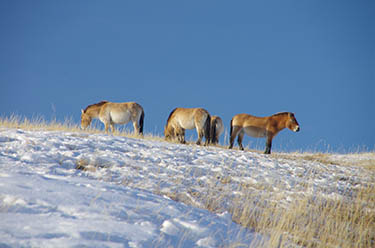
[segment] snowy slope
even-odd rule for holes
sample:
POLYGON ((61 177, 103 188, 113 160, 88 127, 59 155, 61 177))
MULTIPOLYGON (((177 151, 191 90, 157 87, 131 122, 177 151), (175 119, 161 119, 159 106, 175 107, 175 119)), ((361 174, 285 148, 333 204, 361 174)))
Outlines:
MULTIPOLYGON (((178 161, 168 144, 101 135, 92 135, 52 132, 28 132, 20 130, 2 130, 0 132, 0 247, 15 246, 59 247, 72 247, 79 245, 94 247, 196 247, 213 247, 224 246, 239 242, 247 244, 251 241, 262 238, 232 222, 230 216, 224 213, 219 215, 183 204, 147 191, 134 189, 123 185, 120 180, 133 178, 138 185, 145 175, 128 169, 133 167, 139 169, 144 165, 149 171, 149 180, 144 181, 144 188, 153 189, 159 183, 157 166, 163 167, 159 156, 178 161), (85 160, 107 168, 98 169, 96 173, 84 172, 75 169, 77 162, 85 160), (155 155, 155 148, 162 153, 155 155), (110 175, 109 169, 113 170, 113 176, 110 175)), ((172 183, 168 183, 167 187, 171 187, 172 183)))
POLYGON ((373 177, 364 175, 362 170, 354 167, 346 166, 324 165, 317 162, 277 158, 255 153, 211 147, 200 147, 193 145, 181 145, 144 139, 135 139, 99 134, 33 131, 0 128, 0 247, 14 246, 65 247, 86 246, 97 247, 219 247, 262 242, 268 238, 234 224, 228 212, 232 202, 244 193, 239 190, 244 183, 255 191, 267 187, 279 194, 279 202, 287 204, 295 194, 311 194, 318 192, 326 197, 341 197, 339 193, 364 181, 372 182, 373 177), (85 167, 85 170, 76 170, 77 165, 85 167), (209 208, 217 213, 209 212, 203 208, 209 208), (300 187, 302 181, 309 187, 300 187), (208 195, 218 200, 207 199, 208 195))

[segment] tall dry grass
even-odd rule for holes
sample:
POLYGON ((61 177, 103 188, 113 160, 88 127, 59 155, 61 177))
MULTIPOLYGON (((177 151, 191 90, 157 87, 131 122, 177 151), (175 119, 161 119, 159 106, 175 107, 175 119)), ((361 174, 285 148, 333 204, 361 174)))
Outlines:
MULTIPOLYGON (((61 131, 68 132, 83 133, 96 134, 105 133, 103 129, 100 128, 102 125, 93 124, 85 130, 81 129, 79 124, 75 123, 71 118, 66 118, 63 122, 59 122, 53 119, 48 121, 42 117, 38 116, 30 119, 25 117, 21 117, 17 115, 12 115, 9 117, 0 117, 0 127, 11 128, 17 128, 25 130, 34 131, 61 131)), ((132 128, 128 129, 121 127, 120 129, 116 128, 115 132, 111 135, 126 137, 131 138, 141 138, 141 136, 137 134, 134 134, 132 128)), ((159 140, 163 140, 162 138, 155 135, 149 134, 145 134, 142 138, 148 139, 159 140)))
POLYGON ((267 195, 263 193, 258 194, 249 192, 246 198, 237 199, 236 203, 232 206, 231 211, 234 221, 246 227, 254 229, 255 231, 269 235, 270 239, 267 244, 267 247, 294 247, 297 245, 301 247, 345 247, 349 248, 360 247, 375 247, 375 188, 373 184, 356 189, 352 196, 339 199, 326 198, 321 196, 305 195, 295 196, 291 202, 286 206, 279 204, 277 200, 272 198, 272 194, 267 195))
MULTIPOLYGON (((316 173, 326 173, 315 171, 308 175, 303 176, 307 178, 294 187, 307 189, 295 192, 284 189, 284 185, 258 184, 241 184, 235 187, 236 194, 233 196, 233 188, 229 185, 238 183, 229 177, 221 177, 214 181, 215 176, 210 177, 211 183, 202 191, 188 191, 190 196, 196 199, 193 201, 177 194, 167 195, 175 200, 190 204, 196 201, 203 203, 205 209, 215 212, 228 211, 232 216, 233 221, 243 226, 269 237, 269 240, 262 240, 262 243, 242 244, 237 247, 293 247, 324 248, 328 247, 359 248, 375 247, 375 181, 357 182, 344 190, 338 188, 329 194, 318 190, 309 191, 309 179, 314 179, 316 173), (227 202, 229 207, 223 207, 223 202, 227 202)), ((375 172, 359 164, 358 166, 364 168, 362 173, 370 173, 375 180, 375 172)), ((338 182, 345 178, 337 178, 338 182)), ((337 184, 333 180, 331 184, 337 184)))
POLYGON ((0 117, 0 127, 13 128, 17 128, 25 130, 35 130, 58 131, 62 131, 79 132, 80 130, 79 126, 72 121, 72 119, 67 118, 61 123, 55 120, 46 121, 42 116, 38 116, 31 118, 23 117, 16 115, 12 115, 8 117, 0 117))
POLYGON ((350 166, 354 166, 359 167, 370 170, 375 171, 375 162, 374 153, 369 152, 353 153, 334 155, 330 153, 324 153, 319 152, 315 153, 276 153, 271 156, 277 158, 281 158, 293 160, 305 161, 309 161, 321 163, 327 165, 331 165, 350 166))

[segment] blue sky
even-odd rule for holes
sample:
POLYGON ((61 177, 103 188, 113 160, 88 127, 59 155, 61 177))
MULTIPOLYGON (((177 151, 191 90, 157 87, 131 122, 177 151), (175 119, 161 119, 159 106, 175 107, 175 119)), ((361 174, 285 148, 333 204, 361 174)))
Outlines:
MULTIPOLYGON (((301 126, 301 132, 295 133, 285 129, 274 140, 274 149, 285 151, 326 151, 345 152, 375 149, 375 72, 375 1, 367 0, 307 1, 301 0, 287 1, 99 1, 15 1, 3 0, 0 5, 0 116, 5 117, 15 114, 30 118, 41 115, 46 119, 57 118, 60 122, 69 117, 78 124, 80 117, 80 110, 90 104, 104 100, 117 102, 136 101, 145 108, 145 132, 161 135, 169 112, 176 107, 204 107, 213 115, 221 116, 227 129, 233 115, 243 113, 265 116, 284 111, 294 112, 301 126)), ((246 137, 243 143, 264 150, 264 141, 246 137)), ((191 130, 187 137, 195 135, 191 130)))

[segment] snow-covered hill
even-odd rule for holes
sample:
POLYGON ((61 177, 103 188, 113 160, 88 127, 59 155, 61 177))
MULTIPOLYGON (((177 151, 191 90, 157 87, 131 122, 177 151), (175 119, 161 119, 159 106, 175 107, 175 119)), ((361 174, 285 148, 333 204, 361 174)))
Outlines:
MULTIPOLYGON (((272 191, 280 206, 286 205, 300 194, 316 194, 328 198, 343 198, 341 194, 360 184, 373 182, 373 174, 366 174, 363 169, 351 166, 326 165, 318 162, 299 159, 293 159, 212 147, 201 147, 193 145, 181 145, 146 139, 135 139, 111 135, 44 131, 29 131, 0 128, 0 247, 74 247, 78 246, 99 247, 224 247, 239 245, 261 244, 267 241, 269 235, 261 235, 234 223, 229 212, 234 204, 241 205, 241 197, 245 197, 243 188, 259 193, 272 191)), ((355 161, 359 159, 374 159, 374 155, 369 153, 368 158, 358 155, 336 155, 335 160, 355 161)))

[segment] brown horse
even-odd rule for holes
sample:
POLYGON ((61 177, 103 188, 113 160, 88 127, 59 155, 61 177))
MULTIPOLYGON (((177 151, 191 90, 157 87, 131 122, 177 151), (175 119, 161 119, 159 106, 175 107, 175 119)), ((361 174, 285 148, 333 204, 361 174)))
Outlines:
POLYGON ((241 150, 243 150, 242 141, 245 132, 248 136, 256 137, 266 137, 266 145, 265 154, 270 154, 271 152, 272 140, 279 132, 285 128, 288 128, 296 133, 301 129, 293 113, 287 112, 281 112, 268 117, 257 117, 247 114, 239 114, 234 116, 231 121, 230 126, 230 144, 229 149, 233 148, 234 139, 238 134, 238 143, 241 150))
POLYGON ((223 132, 224 131, 224 127, 222 119, 218 116, 211 116, 211 129, 210 134, 211 140, 210 140, 212 144, 217 144, 219 141, 219 137, 223 132))
POLYGON ((85 110, 81 110, 81 128, 86 129, 90 124, 93 118, 98 118, 105 126, 105 132, 108 133, 109 125, 113 134, 114 131, 114 124, 125 124, 132 120, 134 129, 134 133, 138 134, 143 135, 144 113, 142 106, 137 103, 133 102, 116 103, 105 101, 101 101, 101 102, 87 106, 85 110))
POLYGON ((210 123, 211 119, 210 115, 206 109, 200 108, 175 108, 170 114, 167 121, 164 132, 166 140, 172 140, 176 138, 181 143, 185 144, 185 129, 193 129, 195 128, 198 134, 198 139, 196 143, 199 146, 204 135, 205 137, 205 145, 208 145, 210 138, 210 123))

